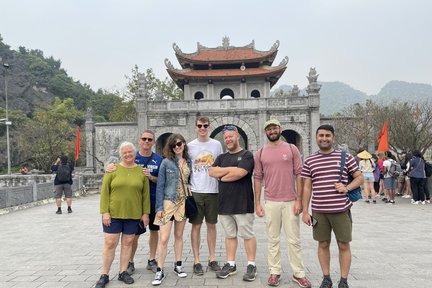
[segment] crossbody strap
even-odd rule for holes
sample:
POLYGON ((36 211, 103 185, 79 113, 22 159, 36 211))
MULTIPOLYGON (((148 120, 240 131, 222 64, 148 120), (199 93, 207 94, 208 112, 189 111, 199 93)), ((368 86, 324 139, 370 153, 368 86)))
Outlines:
POLYGON ((342 151, 341 156, 341 162, 340 169, 339 178, 338 182, 341 182, 342 178, 343 170, 345 166, 346 158, 346 152, 344 151, 342 151))

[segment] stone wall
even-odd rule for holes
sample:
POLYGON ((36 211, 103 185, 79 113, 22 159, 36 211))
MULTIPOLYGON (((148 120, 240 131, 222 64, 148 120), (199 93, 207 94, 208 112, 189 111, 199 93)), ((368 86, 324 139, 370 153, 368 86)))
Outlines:
MULTIPOLYGON (((0 179, 0 209, 16 206, 53 198, 54 194, 53 175, 13 175, 11 176, 2 176, 0 179), (11 184, 15 185, 6 185, 6 183, 11 184), (43 179, 48 181, 39 181, 43 179)), ((103 174, 82 174, 80 175, 75 175, 73 179, 73 183, 72 187, 73 195, 80 195, 83 189, 93 191, 99 191, 101 187, 103 176, 103 174)))

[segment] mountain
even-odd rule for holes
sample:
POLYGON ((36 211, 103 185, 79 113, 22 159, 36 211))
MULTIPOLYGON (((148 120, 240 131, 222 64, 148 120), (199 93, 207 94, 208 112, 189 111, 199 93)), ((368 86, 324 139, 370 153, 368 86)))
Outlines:
MULTIPOLYGON (((377 95, 368 95, 361 91, 357 90, 346 84, 341 82, 318 82, 322 85, 320 92, 320 113, 324 115, 329 116, 336 112, 339 112, 347 106, 357 103, 363 104, 369 99, 378 103, 387 104, 393 101, 423 102, 432 100, 432 85, 427 84, 415 83, 394 80, 387 83, 380 91, 377 95)), ((286 95, 293 87, 289 85, 282 85, 272 91, 272 95, 280 95, 281 89, 286 95)), ((301 89, 300 95, 306 95, 305 89, 301 89)))
POLYGON ((394 80, 387 83, 380 91, 376 96, 377 101, 381 102, 386 103, 390 102, 394 100, 400 100, 416 102, 423 102, 432 99, 432 85, 426 84, 416 83, 412 83, 401 81, 394 80))

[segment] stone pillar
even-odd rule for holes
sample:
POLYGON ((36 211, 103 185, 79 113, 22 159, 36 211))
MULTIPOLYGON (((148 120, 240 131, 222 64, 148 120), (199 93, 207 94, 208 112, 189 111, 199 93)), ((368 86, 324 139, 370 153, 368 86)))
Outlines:
POLYGON ((206 100, 211 100, 215 99, 214 92, 214 84, 212 83, 208 83, 207 86, 207 97, 203 98, 206 100))
POLYGON ((247 91, 247 83, 245 82, 241 82, 240 85, 240 97, 241 99, 245 99, 248 98, 247 91))
POLYGON ((263 85, 263 98, 269 98, 270 96, 270 83, 269 81, 265 81, 263 85))
POLYGON ((189 84, 185 84, 184 87, 184 100, 194 100, 194 98, 192 94, 191 96, 190 86, 189 84))
POLYGON ((93 114, 91 108, 87 109, 85 126, 86 146, 86 167, 94 170, 95 166, 95 153, 96 153, 94 145, 95 133, 94 123, 93 118, 93 114))

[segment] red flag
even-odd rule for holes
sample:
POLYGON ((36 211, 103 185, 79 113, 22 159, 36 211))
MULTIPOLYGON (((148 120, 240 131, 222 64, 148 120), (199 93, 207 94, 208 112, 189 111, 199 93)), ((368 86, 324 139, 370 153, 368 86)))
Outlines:
POLYGON ((377 151, 380 152, 384 152, 389 151, 388 136, 388 124, 386 120, 385 119, 384 124, 378 136, 378 147, 377 151))
POLYGON ((75 161, 77 161, 79 157, 80 149, 80 128, 78 125, 77 129, 76 134, 75 156, 75 161))

